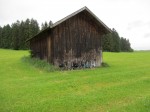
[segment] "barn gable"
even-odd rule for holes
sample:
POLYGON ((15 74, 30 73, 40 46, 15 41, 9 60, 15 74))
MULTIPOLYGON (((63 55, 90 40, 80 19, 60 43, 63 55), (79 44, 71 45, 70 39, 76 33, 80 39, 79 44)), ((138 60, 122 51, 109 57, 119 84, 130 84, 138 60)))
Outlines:
POLYGON ((111 30, 99 19, 86 7, 83 7, 83 8, 62 19, 51 26, 27 41, 30 41, 30 47, 33 52, 34 56, 42 59, 46 59, 48 62, 52 63, 57 66, 61 66, 69 68, 76 67, 85 67, 100 66, 102 62, 102 43, 101 45, 102 37, 103 35, 111 32, 111 30))
POLYGON ((90 18, 92 21, 96 21, 97 25, 104 27, 105 30, 106 28, 106 33, 112 32, 111 31, 99 18, 85 6, 85 7, 82 8, 75 12, 60 20, 53 24, 50 28, 52 28, 60 24, 68 19, 69 19, 74 16, 75 16, 80 13, 83 12, 87 14, 86 16, 90 18))

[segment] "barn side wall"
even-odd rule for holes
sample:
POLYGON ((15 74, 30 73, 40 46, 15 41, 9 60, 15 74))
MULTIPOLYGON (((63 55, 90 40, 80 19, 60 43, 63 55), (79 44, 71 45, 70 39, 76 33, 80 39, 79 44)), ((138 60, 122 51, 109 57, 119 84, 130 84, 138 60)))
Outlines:
MULTIPOLYGON (((47 38, 47 53, 48 51, 47 56, 47 60, 49 63, 53 63, 52 52, 52 37, 50 33, 49 34, 47 38)), ((49 30, 49 32, 50 32, 50 31, 49 30)))
POLYGON ((98 27, 97 23, 84 12, 81 13, 65 21, 54 28, 52 30, 52 37, 53 35, 52 42, 52 57, 54 65, 61 66, 65 66, 69 68, 73 67, 71 66, 85 67, 100 66, 102 61, 101 42, 102 35, 104 34, 100 27, 98 27))
POLYGON ((48 38, 48 33, 44 33, 40 35, 37 35, 39 36, 30 40, 30 48, 32 52, 33 56, 34 57, 46 60, 48 60, 48 54, 49 56, 48 49, 49 45, 48 44, 48 40, 47 42, 48 38))

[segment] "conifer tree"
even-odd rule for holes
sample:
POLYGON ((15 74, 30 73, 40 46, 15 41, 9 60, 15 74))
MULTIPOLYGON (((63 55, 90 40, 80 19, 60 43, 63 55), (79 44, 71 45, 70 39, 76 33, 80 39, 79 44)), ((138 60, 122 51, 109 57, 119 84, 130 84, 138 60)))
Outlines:
MULTIPOLYGON (((41 31, 44 30, 49 27, 48 23, 45 21, 46 22, 42 23, 41 27, 41 31)), ((50 24, 51 24, 51 23, 50 22, 50 24)))
POLYGON ((124 51, 129 52, 134 50, 131 48, 129 40, 128 40, 124 38, 120 38, 120 37, 117 31, 113 28, 112 31, 113 32, 106 35, 105 34, 102 38, 102 43, 103 51, 116 52, 124 51))
POLYGON ((2 48, 2 38, 3 40, 2 35, 2 27, 0 25, 0 48, 2 48))
POLYGON ((112 45, 113 46, 111 50, 113 52, 120 52, 120 38, 116 30, 113 28, 112 31, 111 35, 112 37, 111 36, 112 40, 113 38, 112 45))
POLYGON ((20 24, 20 21, 17 20, 17 22, 12 24, 12 48, 16 50, 19 50, 19 39, 20 33, 19 35, 20 31, 19 33, 20 26, 19 28, 20 24))

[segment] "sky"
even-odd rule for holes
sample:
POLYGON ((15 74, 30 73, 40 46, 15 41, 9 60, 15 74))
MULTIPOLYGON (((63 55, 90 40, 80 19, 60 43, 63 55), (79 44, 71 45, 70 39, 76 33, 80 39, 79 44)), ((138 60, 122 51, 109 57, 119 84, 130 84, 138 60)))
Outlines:
POLYGON ((46 21, 49 22, 50 20, 54 23, 68 15, 85 6, 86 6, 101 20, 110 28, 115 28, 119 35, 130 40, 131 46, 134 50, 150 50, 150 0, 0 0, 0 26, 2 26, 16 22, 16 20, 25 20, 28 18, 32 18, 36 19, 39 23, 41 26, 41 23, 46 21))

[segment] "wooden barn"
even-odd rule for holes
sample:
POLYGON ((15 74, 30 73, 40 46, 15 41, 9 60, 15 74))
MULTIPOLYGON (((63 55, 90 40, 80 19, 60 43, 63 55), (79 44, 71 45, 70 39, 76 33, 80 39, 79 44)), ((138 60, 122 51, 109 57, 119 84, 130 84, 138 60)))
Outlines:
POLYGON ((72 68, 77 67, 91 67, 100 66, 102 62, 102 36, 106 34, 111 32, 111 30, 97 17, 86 7, 84 7, 55 23, 51 26, 33 37, 33 38, 29 39, 30 43, 30 48, 34 57, 38 57, 38 58, 47 60, 48 62, 60 67, 72 68))

